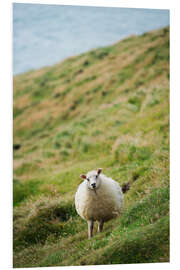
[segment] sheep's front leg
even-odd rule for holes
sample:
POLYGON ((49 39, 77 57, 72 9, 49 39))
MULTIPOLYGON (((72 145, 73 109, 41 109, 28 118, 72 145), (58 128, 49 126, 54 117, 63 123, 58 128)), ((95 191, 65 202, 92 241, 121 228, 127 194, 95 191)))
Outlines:
POLYGON ((91 238, 93 234, 93 229, 94 221, 93 220, 89 220, 88 223, 88 237, 91 238))
POLYGON ((101 219, 101 221, 98 221, 98 232, 102 232, 104 223, 101 219))

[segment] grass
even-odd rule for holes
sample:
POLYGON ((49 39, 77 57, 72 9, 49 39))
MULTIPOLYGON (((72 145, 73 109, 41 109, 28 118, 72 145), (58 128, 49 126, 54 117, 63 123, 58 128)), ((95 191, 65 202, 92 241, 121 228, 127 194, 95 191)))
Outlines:
POLYGON ((16 179, 14 179, 13 182, 13 203, 15 207, 23 201, 30 196, 32 196, 36 194, 38 194, 39 190, 38 185, 39 187, 40 182, 36 180, 37 181, 33 181, 31 180, 26 183, 22 183, 22 182, 16 179))
POLYGON ((132 263, 169 262, 169 27, 155 31, 149 32, 143 35, 130 37, 111 46, 94 50, 66 60, 53 66, 15 76, 14 81, 14 131, 13 138, 14 151, 13 218, 13 231, 14 267, 26 267, 132 263), (105 174, 113 178, 121 184, 131 181, 131 188, 125 196, 124 205, 121 216, 105 224, 103 232, 97 234, 97 223, 95 227, 95 234, 91 240, 87 240, 87 223, 77 215, 74 205, 74 193, 81 182, 80 175, 98 167, 102 167, 105 174))

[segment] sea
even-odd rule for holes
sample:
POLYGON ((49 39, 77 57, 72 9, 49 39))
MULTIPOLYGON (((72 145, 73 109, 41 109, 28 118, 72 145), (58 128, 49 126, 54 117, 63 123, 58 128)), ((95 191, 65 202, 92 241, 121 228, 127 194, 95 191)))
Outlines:
POLYGON ((83 53, 95 48, 107 46, 115 43, 131 35, 139 35, 151 30, 158 29, 169 25, 169 10, 161 9, 118 8, 108 7, 98 7, 76 6, 58 5, 36 4, 29 4, 13 3, 13 74, 15 75, 46 66, 51 66, 58 62, 62 61, 66 58, 83 53))

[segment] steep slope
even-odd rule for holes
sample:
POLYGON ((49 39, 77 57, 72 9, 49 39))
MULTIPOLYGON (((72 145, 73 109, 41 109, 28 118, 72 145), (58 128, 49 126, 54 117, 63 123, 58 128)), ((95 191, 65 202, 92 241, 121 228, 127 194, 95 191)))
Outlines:
POLYGON ((37 266, 124 263, 169 261, 168 231, 169 191, 168 187, 169 183, 169 28, 159 29, 140 36, 133 36, 121 41, 115 45, 91 51, 75 57, 70 58, 57 65, 19 75, 14 77, 14 180, 13 191, 14 213, 14 267, 37 266), (79 218, 75 212, 73 198, 77 187, 81 180, 78 175, 102 166, 105 174, 112 177, 121 184, 128 181, 133 183, 131 189, 126 195, 123 213, 121 217, 107 223, 102 234, 97 234, 91 241, 87 240, 86 223, 79 218))

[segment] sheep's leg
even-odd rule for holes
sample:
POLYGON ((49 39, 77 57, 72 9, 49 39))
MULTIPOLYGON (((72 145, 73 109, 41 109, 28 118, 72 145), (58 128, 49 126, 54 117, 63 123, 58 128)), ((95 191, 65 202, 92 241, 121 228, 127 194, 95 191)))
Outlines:
POLYGON ((98 232, 102 232, 103 228, 104 221, 103 223, 102 219, 101 221, 98 221, 98 232))
POLYGON ((89 220, 88 223, 88 237, 91 238, 93 234, 93 229, 94 221, 93 220, 89 220))

